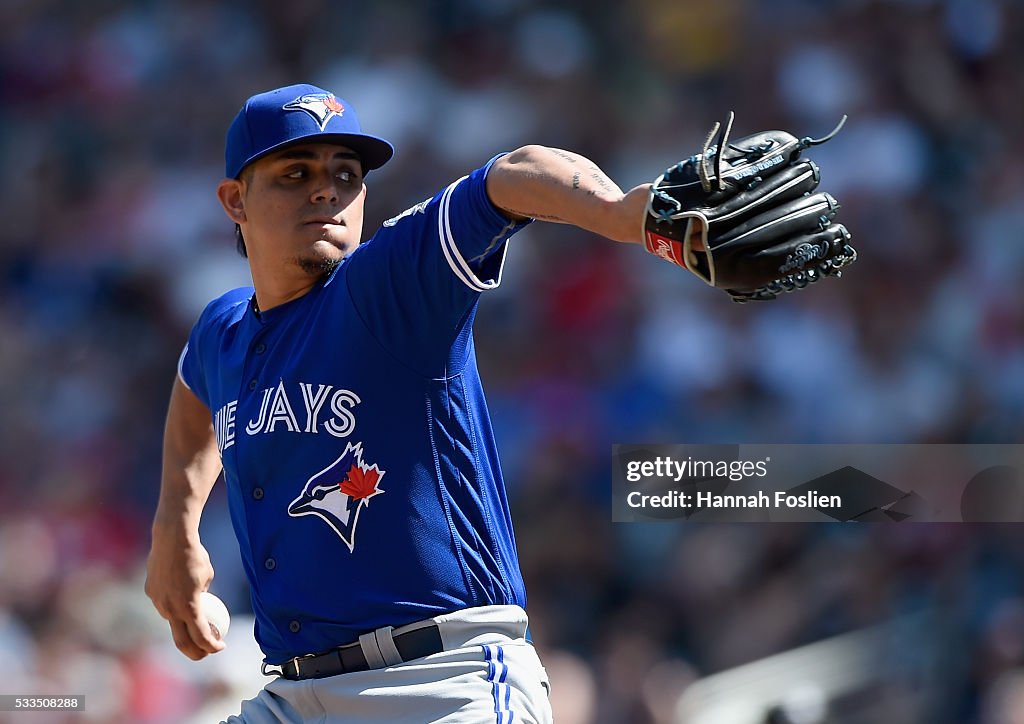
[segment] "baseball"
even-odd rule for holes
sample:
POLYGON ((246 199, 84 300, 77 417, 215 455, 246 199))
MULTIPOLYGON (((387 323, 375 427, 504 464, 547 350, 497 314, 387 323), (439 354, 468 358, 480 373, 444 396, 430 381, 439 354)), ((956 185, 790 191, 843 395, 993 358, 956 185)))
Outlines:
POLYGON ((212 633, 215 638, 223 639, 226 635, 229 629, 230 623, 230 616, 227 608, 221 599, 211 593, 205 591, 200 594, 200 602, 201 610, 208 620, 212 633))

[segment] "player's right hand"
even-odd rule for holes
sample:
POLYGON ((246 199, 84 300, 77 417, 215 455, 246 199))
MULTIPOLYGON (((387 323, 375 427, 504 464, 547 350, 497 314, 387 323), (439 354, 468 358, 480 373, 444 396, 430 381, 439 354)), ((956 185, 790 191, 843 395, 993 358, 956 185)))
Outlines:
POLYGON ((207 590, 214 576, 214 572, 208 553, 196 535, 188 535, 154 529, 152 547, 148 558, 145 591, 162 617, 168 620, 176 647, 191 660, 198 660, 224 649, 225 643, 213 636, 200 604, 200 592, 207 590))

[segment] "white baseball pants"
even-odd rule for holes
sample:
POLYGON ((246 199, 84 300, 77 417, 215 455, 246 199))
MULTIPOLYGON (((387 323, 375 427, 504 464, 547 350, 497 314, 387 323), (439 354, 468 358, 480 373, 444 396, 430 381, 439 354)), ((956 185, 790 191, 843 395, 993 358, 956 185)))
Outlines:
MULTIPOLYGON (((533 646, 525 640, 527 613, 517 606, 488 606, 460 610, 431 619, 439 627, 445 651, 397 665, 323 678, 298 681, 278 678, 268 684, 254 699, 243 702, 240 713, 221 724, 423 724, 427 722, 478 724, 551 724, 552 716, 548 696, 551 684, 533 646)), ((368 661, 378 660, 380 653, 363 650, 368 661)))

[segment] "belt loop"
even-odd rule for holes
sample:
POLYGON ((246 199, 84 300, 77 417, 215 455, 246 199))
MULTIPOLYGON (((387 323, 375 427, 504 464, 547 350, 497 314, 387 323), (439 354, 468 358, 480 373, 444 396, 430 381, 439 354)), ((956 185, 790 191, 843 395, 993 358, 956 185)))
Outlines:
POLYGON ((375 632, 369 632, 359 636, 359 644, 365 658, 370 669, 380 669, 387 665, 383 653, 377 644, 375 632))
POLYGON ((391 666, 403 663, 403 659, 398 651, 393 638, 393 627, 388 626, 376 629, 374 635, 378 649, 379 649, 386 665, 391 666))

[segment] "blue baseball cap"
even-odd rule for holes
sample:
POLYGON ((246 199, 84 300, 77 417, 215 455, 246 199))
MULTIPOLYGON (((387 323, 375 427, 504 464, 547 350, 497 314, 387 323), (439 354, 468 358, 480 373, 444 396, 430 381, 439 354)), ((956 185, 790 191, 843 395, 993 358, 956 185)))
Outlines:
POLYGON ((225 157, 227 178, 238 178, 244 167, 263 156, 289 145, 304 142, 324 142, 344 145, 358 153, 365 170, 376 169, 385 164, 394 154, 394 147, 383 139, 363 133, 354 110, 349 104, 328 91, 309 84, 299 84, 276 89, 252 96, 237 114, 228 130, 225 157))

